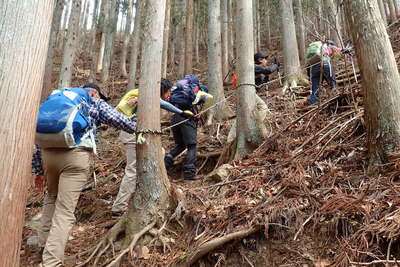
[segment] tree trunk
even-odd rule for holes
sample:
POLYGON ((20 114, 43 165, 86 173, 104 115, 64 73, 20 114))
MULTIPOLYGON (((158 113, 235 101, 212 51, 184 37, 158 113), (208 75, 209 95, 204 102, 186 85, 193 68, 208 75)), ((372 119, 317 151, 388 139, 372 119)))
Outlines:
POLYGON ((58 49, 59 51, 64 50, 64 46, 66 39, 67 28, 71 12, 72 6, 72 0, 66 0, 66 3, 64 8, 63 13, 62 23, 58 38, 58 49))
POLYGON ((110 2, 107 0, 102 0, 101 12, 100 19, 102 23, 101 22, 100 28, 101 26, 101 31, 100 48, 97 60, 97 71, 95 72, 101 72, 103 68, 104 57, 105 51, 106 40, 107 32, 107 25, 109 22, 110 2))
POLYGON ((193 31, 194 9, 194 5, 193 0, 186 0, 186 17, 185 38, 185 59, 184 63, 185 69, 185 74, 191 74, 193 71, 193 31))
POLYGON ((296 36, 298 43, 299 55, 300 63, 303 64, 305 63, 305 52, 306 48, 305 37, 305 28, 303 18, 302 1, 300 0, 294 0, 295 9, 296 29, 296 36))
POLYGON ((298 82, 305 84, 309 84, 303 73, 301 69, 299 57, 298 47, 296 38, 296 34, 294 21, 293 12, 292 0, 281 0, 280 4, 282 23, 281 25, 285 25, 282 28, 282 43, 285 63, 284 68, 286 77, 284 86, 283 90, 284 94, 288 88, 293 88, 297 87, 298 82))
POLYGON ((176 0, 175 7, 176 7, 175 14, 177 14, 177 20, 176 43, 176 47, 175 52, 177 52, 176 59, 177 57, 178 63, 178 75, 181 79, 185 74, 185 33, 186 11, 186 0, 176 0))
POLYGON ((234 38, 233 21, 233 11, 232 4, 231 0, 227 0, 227 4, 228 20, 228 68, 230 65, 235 58, 234 53, 234 46, 235 48, 234 42, 234 38))
POLYGON ((167 77, 168 62, 169 44, 170 20, 171 22, 171 0, 166 0, 166 8, 165 21, 164 28, 163 45, 162 64, 162 77, 165 78, 167 77))
POLYGON ((124 36, 123 46, 122 50, 121 63, 120 67, 121 75, 125 78, 129 77, 128 76, 126 65, 128 51, 128 47, 131 33, 130 32, 132 19, 132 15, 133 11, 132 4, 133 0, 127 0, 127 11, 126 24, 124 36))
POLYGON ((228 74, 229 70, 229 41, 228 34, 229 36, 228 17, 228 0, 221 0, 221 6, 222 22, 221 26, 222 36, 222 74, 224 79, 227 74, 228 74))
POLYGON ((383 0, 378 0, 378 2, 380 13, 385 25, 387 25, 387 19, 386 15, 385 8, 383 0))
MULTIPOLYGON (((160 135, 148 134, 143 134, 146 140, 144 143, 137 143, 137 189, 133 197, 129 206, 126 231, 127 235, 126 242, 129 243, 134 235, 148 225, 155 221, 161 223, 168 219, 174 206, 173 200, 171 196, 171 188, 163 161, 162 149, 160 135)), ((141 92, 139 96, 138 109, 138 134, 141 135, 141 131, 151 130, 156 131, 160 131, 160 117, 159 90, 154 89, 160 87, 161 69, 163 42, 163 28, 159 25, 164 25, 166 0, 147 0, 145 5, 146 15, 142 17, 145 21, 143 31, 144 35, 142 56, 143 60, 141 66, 140 84, 141 92)))
POLYGON ((50 0, 33 1, 19 0, 3 1, 0 7, 0 42, 1 46, 0 53, 0 122, 2 126, 0 133, 0 169, 0 212, 1 216, 0 223, 0 265, 6 267, 19 266, 21 241, 27 193, 31 178, 31 157, 34 145, 34 137, 38 106, 43 83, 43 77, 54 8, 54 1, 50 0))
POLYGON ((367 136, 367 144, 370 167, 370 170, 374 169, 374 164, 381 164, 387 162, 387 152, 398 152, 400 143, 400 109, 397 107, 400 100, 400 77, 392 48, 385 26, 380 18, 379 10, 376 0, 369 0, 359 1, 345 0, 345 7, 350 26, 356 53, 360 68, 363 87, 365 91, 365 120, 367 136))
POLYGON ((392 22, 392 23, 396 21, 397 20, 398 12, 398 6, 396 0, 388 0, 389 4, 390 11, 392 22))
POLYGON ((91 66, 89 78, 90 83, 91 82, 95 82, 96 78, 97 70, 97 65, 100 49, 101 43, 102 29, 103 19, 102 13, 104 0, 101 5, 101 7, 98 2, 102 0, 95 0, 94 11, 92 18, 91 42, 91 45, 92 49, 90 50, 91 66), (97 12, 100 7, 100 13, 97 12))
POLYGON ((136 0, 136 8, 134 26, 133 34, 132 39, 132 48, 131 52, 129 73, 127 91, 128 91, 135 88, 136 86, 137 61, 139 52, 141 37, 140 39, 141 33, 141 21, 142 13, 141 15, 143 4, 144 6, 144 0, 136 0))
POLYGON ((253 17, 252 21, 253 25, 253 39, 254 51, 259 52, 258 42, 257 39, 258 34, 257 31, 258 31, 257 26, 257 0, 252 0, 252 7, 253 17))
POLYGON ((53 63, 55 55, 57 44, 57 36, 58 38, 61 22, 61 18, 63 10, 65 4, 65 0, 57 0, 56 2, 52 20, 51 30, 47 56, 44 76, 43 81, 43 87, 41 95, 41 102, 50 94, 52 87, 52 79, 53 63))
MULTIPOLYGON (((208 12, 209 16, 208 20, 208 85, 211 93, 214 97, 214 101, 217 102, 224 101, 225 97, 224 96, 223 82, 222 71, 221 48, 221 28, 220 5, 219 1, 212 0, 208 0, 208 12)), ((211 116, 209 117, 208 124, 212 124, 211 123, 213 117, 220 121, 225 119, 230 116, 232 112, 229 107, 225 102, 222 102, 210 111, 211 116)))
POLYGON ((72 74, 74 66, 73 66, 75 59, 75 55, 76 51, 79 32, 79 22, 81 7, 81 0, 72 0, 72 5, 71 14, 68 27, 62 62, 58 87, 60 88, 67 87, 71 86, 71 82, 72 74))
POLYGON ((111 1, 111 4, 109 10, 109 16, 107 21, 106 19, 105 28, 106 26, 105 31, 106 32, 105 39, 105 45, 103 61, 103 66, 101 76, 101 81, 103 84, 108 81, 109 77, 109 73, 111 66, 112 61, 113 45, 113 41, 115 38, 114 32, 115 32, 117 20, 117 2, 115 1, 111 1))
POLYGON ((327 15, 328 21, 329 21, 328 25, 330 33, 331 39, 342 46, 343 46, 341 36, 341 27, 339 23, 338 14, 338 10, 334 2, 334 0, 325 0, 325 4, 327 15))
MULTIPOLYGON (((237 144, 235 158, 241 158, 251 152, 260 145, 266 136, 266 129, 256 103, 257 94, 254 87, 245 85, 238 88, 237 109, 237 123, 238 127, 236 127, 237 144)), ((252 6, 250 1, 238 1, 237 12, 237 21, 238 39, 239 41, 237 45, 238 51, 238 58, 237 71, 239 84, 254 84, 255 81, 253 57, 254 53, 253 47, 252 22, 252 6)))
MULTIPOLYGON (((265 43, 268 49, 272 50, 271 33, 271 15, 272 9, 270 5, 267 5, 268 9, 265 14, 266 18, 265 17, 266 22, 265 29, 266 33, 264 34, 266 35, 265 39, 265 43)), ((268 0, 267 0, 267 4, 268 2, 268 0)))

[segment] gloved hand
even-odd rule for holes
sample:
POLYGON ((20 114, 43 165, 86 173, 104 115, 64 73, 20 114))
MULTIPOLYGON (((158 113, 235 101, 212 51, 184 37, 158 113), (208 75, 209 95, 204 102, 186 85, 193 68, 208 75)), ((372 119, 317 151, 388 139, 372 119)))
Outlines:
POLYGON ((344 48, 340 51, 344 54, 351 54, 353 50, 351 46, 348 46, 344 48))
POLYGON ((181 111, 180 115, 185 118, 188 119, 195 117, 193 116, 195 115, 191 112, 187 110, 182 112, 181 111))

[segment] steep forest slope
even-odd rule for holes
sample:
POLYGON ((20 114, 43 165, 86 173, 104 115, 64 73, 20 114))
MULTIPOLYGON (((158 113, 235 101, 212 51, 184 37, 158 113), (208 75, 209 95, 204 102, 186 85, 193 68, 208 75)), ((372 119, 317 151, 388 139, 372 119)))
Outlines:
MULTIPOLYGON (((310 107, 306 104, 309 92, 305 87, 282 97, 279 81, 271 83, 269 92, 260 92, 271 111, 265 122, 271 134, 255 152, 240 161, 225 162, 229 151, 226 141, 232 121, 202 127, 199 133, 198 181, 191 183, 183 183, 180 178, 180 159, 169 175, 174 184, 184 192, 186 203, 183 213, 168 223, 159 240, 144 245, 130 256, 123 259, 120 266, 180 266, 204 252, 204 257, 197 261, 197 266, 350 266, 360 262, 369 263, 383 259, 400 258, 400 244, 397 240, 400 234, 400 155, 392 154, 389 163, 379 167, 379 175, 366 176, 366 158, 361 77, 355 82, 350 63, 342 60, 337 63, 338 90, 332 92, 328 89, 321 91, 321 104, 310 107), (207 175, 223 163, 225 172, 207 175), (230 240, 232 232, 237 234, 233 241, 223 243, 224 239, 230 240), (212 247, 217 240, 222 246, 212 247)), ((103 127, 100 139, 100 152, 95 162, 96 179, 91 179, 80 199, 76 213, 77 221, 66 249, 67 258, 66 266, 75 266, 85 261, 116 220, 111 217, 111 204, 117 193, 125 164, 123 147, 118 140, 118 132, 103 127)), ((32 244, 42 197, 32 189, 27 206, 21 258, 21 266, 37 266, 36 247, 32 244)), ((116 63, 107 88, 114 105, 126 89, 126 80, 119 77, 116 63)), ((400 66, 400 24, 394 24, 389 30, 397 61, 400 66)), ((90 67, 83 54, 75 67, 78 73, 73 79, 76 85, 84 82, 85 73, 90 67)), ((121 240, 97 260, 102 267, 113 258, 122 245, 121 240)), ((166 149, 172 146, 173 140, 169 134, 162 137, 166 149)), ((201 78, 208 76, 203 72, 207 67, 203 62, 195 68, 201 70, 197 73, 201 78)), ((229 106, 235 107, 235 96, 229 99, 229 106)), ((226 87, 226 95, 235 94, 234 90, 226 87)), ((119 58, 118 50, 115 59, 119 58)))

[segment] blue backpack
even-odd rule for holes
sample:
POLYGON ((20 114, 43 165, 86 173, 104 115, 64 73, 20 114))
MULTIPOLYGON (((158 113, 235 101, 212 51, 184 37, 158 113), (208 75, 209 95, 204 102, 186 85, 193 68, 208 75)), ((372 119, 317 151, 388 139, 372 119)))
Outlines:
POLYGON ((36 143, 43 148, 62 148, 85 147, 94 148, 94 140, 93 131, 91 131, 89 115, 89 106, 91 102, 91 98, 86 90, 82 88, 67 88, 53 91, 46 101, 41 104, 39 110, 36 132, 36 143))
POLYGON ((208 88, 201 84, 198 78, 194 75, 186 75, 182 80, 178 81, 174 87, 172 88, 172 92, 170 100, 171 103, 179 108, 184 109, 193 109, 193 102, 196 98, 196 93, 200 90, 208 92, 208 88))

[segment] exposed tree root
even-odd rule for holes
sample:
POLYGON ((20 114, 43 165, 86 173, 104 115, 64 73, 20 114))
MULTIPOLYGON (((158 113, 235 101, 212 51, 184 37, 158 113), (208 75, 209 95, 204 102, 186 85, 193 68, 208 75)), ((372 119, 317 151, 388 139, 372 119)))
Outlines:
POLYGON ((141 231, 134 235, 132 241, 128 247, 129 248, 124 249, 111 263, 107 265, 107 267, 111 267, 116 266, 116 265, 125 254, 129 252, 131 255, 132 253, 132 251, 136 244, 139 239, 146 233, 153 228, 156 223, 156 221, 154 221, 148 225, 141 230, 141 231))
POLYGON ((184 264, 184 266, 185 266, 189 267, 202 257, 217 248, 225 244, 230 241, 237 239, 241 239, 250 235, 258 231, 261 228, 258 226, 252 226, 250 228, 229 234, 221 237, 215 238, 203 244, 197 249, 192 253, 189 256, 184 264))

